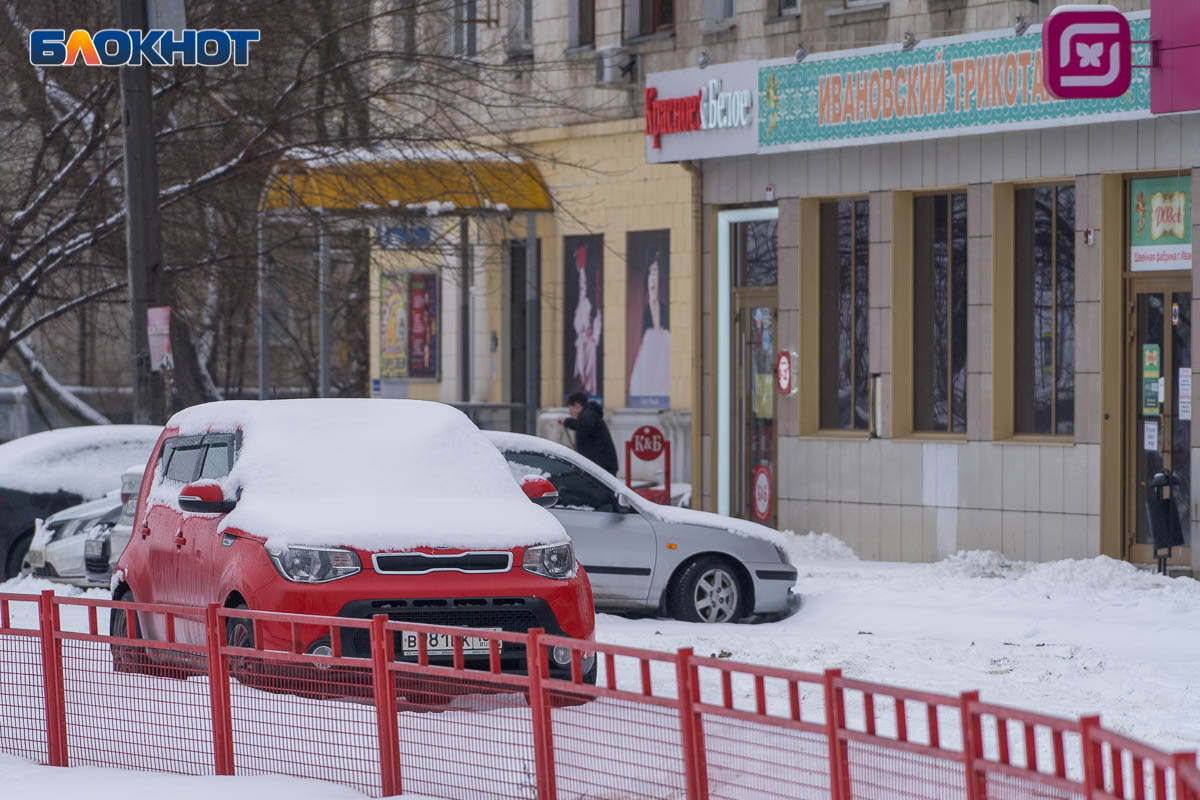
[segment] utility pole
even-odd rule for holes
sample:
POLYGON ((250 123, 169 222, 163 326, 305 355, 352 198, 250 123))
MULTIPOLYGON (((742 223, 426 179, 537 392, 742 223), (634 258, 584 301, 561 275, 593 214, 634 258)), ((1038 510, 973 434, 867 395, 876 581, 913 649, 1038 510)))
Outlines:
MULTIPOLYGON (((124 139, 124 165, 128 272, 131 304, 131 334, 133 365, 133 422, 141 424, 163 424, 166 420, 166 398, 161 374, 152 371, 147 324, 147 307, 165 305, 165 277, 163 272, 155 136, 150 65, 119 67, 124 139)), ((117 28, 147 30, 146 0, 117 0, 117 28)))

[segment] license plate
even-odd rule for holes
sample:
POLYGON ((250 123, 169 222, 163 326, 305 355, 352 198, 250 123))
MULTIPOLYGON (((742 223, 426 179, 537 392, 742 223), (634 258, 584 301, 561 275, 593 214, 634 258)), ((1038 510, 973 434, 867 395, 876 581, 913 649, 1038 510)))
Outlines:
POLYGON ((28 555, 29 561, 32 568, 39 568, 44 566, 45 562, 44 551, 35 551, 31 550, 28 555))
MULTIPOLYGON (((427 655, 448 655, 453 653, 454 636, 447 634, 427 634, 427 655)), ((489 640, 483 637, 467 636, 462 638, 462 651, 465 655, 474 654, 487 654, 489 650, 489 640)), ((401 635, 402 639, 402 654, 406 656, 418 654, 420 635, 414 632, 403 631, 401 635)), ((501 628, 486 628, 480 630, 499 631, 501 628)))
POLYGON ((104 548, 105 542, 101 540, 90 540, 85 543, 85 555, 88 557, 100 557, 104 555, 104 548))

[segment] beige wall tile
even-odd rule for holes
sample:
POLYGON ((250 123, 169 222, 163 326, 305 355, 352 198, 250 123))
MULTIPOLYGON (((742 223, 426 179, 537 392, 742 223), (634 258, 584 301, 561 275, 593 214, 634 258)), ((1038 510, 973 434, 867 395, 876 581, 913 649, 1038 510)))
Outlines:
POLYGON ((1022 560, 1026 558, 1025 547, 1025 514, 1021 512, 1005 511, 1001 513, 1002 523, 1002 546, 1001 551, 1007 558, 1022 560))
POLYGON ((1087 488, 1089 480, 1087 450, 1089 446, 1078 444, 1073 447, 1065 449, 1063 453, 1063 511, 1072 514, 1084 514, 1087 510, 1087 488))
POLYGON ((1064 462, 1064 448, 1053 446, 1037 447, 1039 458, 1040 511, 1063 512, 1064 462))
POLYGON ((1065 554, 1064 531, 1064 514, 1040 514, 1039 560, 1044 562, 1062 559, 1065 554))

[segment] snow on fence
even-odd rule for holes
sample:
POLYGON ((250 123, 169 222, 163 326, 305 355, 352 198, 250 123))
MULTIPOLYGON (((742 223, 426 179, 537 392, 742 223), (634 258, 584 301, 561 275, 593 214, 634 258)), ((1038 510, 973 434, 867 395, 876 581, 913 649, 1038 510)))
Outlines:
POLYGON ((1097 717, 1068 720, 980 702, 978 694, 942 695, 853 680, 832 669, 820 674, 741 664, 684 650, 671 654, 545 635, 428 626, 374 619, 325 618, 218 608, 197 609, 58 597, 47 591, 39 595, 0 594, 0 751, 59 766, 90 765, 189 774, 276 774, 330 780, 378 797, 413 792, 448 798, 761 800, 775 798, 1048 798, 1200 800, 1200 775, 1194 753, 1167 754, 1103 729, 1097 717), (257 649, 231 633, 247 621, 291 630, 292 652, 257 649), (551 673, 550 652, 556 646, 570 650, 570 676, 551 673), (454 637, 448 664, 429 654, 434 633, 454 637), (396 660, 401 631, 417 634, 416 660, 396 660), (14 626, 13 608, 36 607, 37 629, 14 626), (329 655, 304 654, 304 645, 326 632, 329 655), (599 661, 596 685, 584 681, 585 663, 593 656, 599 661), (516 656, 531 668, 505 672, 516 656), (153 630, 153 642, 123 633, 153 630))

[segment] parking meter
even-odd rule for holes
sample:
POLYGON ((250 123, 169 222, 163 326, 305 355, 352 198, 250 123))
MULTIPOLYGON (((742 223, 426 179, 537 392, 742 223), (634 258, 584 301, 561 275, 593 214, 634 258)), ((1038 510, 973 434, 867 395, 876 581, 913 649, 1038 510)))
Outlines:
POLYGON ((1181 486, 1182 482, 1176 474, 1169 470, 1164 469, 1154 475, 1147 487, 1146 503, 1147 515, 1155 556, 1158 562, 1158 571, 1162 574, 1166 574, 1166 563, 1170 555, 1172 548, 1182 546, 1184 542, 1176 504, 1176 494, 1170 487, 1181 486))

